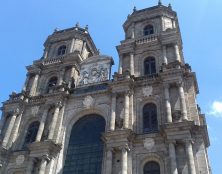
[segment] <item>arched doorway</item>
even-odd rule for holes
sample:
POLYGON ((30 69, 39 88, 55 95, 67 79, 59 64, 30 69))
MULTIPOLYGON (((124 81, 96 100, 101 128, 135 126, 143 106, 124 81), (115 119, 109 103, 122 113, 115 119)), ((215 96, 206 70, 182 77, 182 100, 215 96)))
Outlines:
POLYGON ((101 139, 101 135, 105 130, 105 122, 104 118, 100 116, 95 114, 91 114, 84 117, 77 121, 77 123, 73 126, 70 137, 69 142, 63 173, 64 174, 101 174, 102 165, 103 151, 103 143, 101 139))
POLYGON ((149 162, 147 162, 144 167, 143 170, 143 174, 160 174, 160 167, 158 163, 153 161, 149 162))

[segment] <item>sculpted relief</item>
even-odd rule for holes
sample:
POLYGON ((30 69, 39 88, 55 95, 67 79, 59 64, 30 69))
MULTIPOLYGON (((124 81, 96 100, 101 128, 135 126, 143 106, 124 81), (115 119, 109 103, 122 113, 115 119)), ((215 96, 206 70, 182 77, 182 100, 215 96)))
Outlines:
POLYGON ((80 78, 79 85, 85 85, 93 83, 97 83, 99 82, 108 80, 109 72, 108 68, 104 66, 100 65, 99 66, 95 67, 97 66, 92 66, 92 68, 89 68, 88 71, 86 70, 82 72, 80 78))

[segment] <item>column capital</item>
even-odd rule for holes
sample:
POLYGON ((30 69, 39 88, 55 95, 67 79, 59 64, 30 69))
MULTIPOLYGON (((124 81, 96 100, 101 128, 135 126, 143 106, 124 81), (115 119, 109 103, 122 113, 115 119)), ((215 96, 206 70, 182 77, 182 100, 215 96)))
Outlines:
POLYGON ((41 70, 37 70, 31 73, 33 75, 40 75, 41 74, 41 70))
POLYGON ((121 151, 122 150, 125 150, 129 152, 131 150, 128 144, 127 144, 120 146, 121 151))
POLYGON ((167 140, 166 143, 168 144, 172 144, 176 145, 177 141, 176 143, 176 140, 167 140))
POLYGON ((189 139, 185 139, 184 142, 185 143, 187 144, 188 143, 194 144, 194 140, 191 138, 187 138, 189 139))
POLYGON ((15 116, 19 115, 20 111, 21 112, 19 108, 17 108, 12 111, 13 117, 15 114, 15 116))
POLYGON ((41 160, 44 160, 48 162, 51 160, 51 159, 47 153, 45 156, 44 154, 41 158, 43 159, 41 160))
POLYGON ((61 101, 60 101, 56 103, 55 106, 57 108, 61 108, 62 107, 64 103, 61 101))
POLYGON ((169 89, 170 87, 170 83, 165 82, 164 84, 163 82, 163 87, 169 89))
POLYGON ((123 92, 124 94, 124 96, 131 96, 132 95, 132 91, 131 90, 128 90, 123 92))
POLYGON ((180 82, 176 82, 176 85, 179 87, 183 87, 184 86, 184 82, 182 81, 178 81, 180 82))

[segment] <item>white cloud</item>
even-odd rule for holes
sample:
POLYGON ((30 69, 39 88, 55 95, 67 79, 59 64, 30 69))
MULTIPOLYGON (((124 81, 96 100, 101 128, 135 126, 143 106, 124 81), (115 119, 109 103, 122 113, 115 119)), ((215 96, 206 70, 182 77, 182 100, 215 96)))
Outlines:
POLYGON ((215 101, 211 104, 211 108, 209 113, 208 114, 213 116, 222 118, 222 101, 215 101))

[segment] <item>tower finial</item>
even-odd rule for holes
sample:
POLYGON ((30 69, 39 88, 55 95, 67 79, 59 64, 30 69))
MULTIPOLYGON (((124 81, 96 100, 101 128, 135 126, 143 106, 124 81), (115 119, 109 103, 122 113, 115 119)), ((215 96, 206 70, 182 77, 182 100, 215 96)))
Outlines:
POLYGON ((162 6, 162 1, 160 0, 158 2, 159 7, 161 4, 162 6))
POLYGON ((169 3, 168 8, 172 9, 172 7, 171 3, 169 3))
POLYGON ((87 30, 88 32, 89 27, 87 24, 85 27, 86 32, 87 30))
POLYGON ((56 27, 54 30, 54 32, 56 32, 60 30, 56 27))
POLYGON ((136 6, 135 7, 134 5, 133 12, 136 12, 137 11, 136 6))
POLYGON ((75 27, 79 28, 79 22, 77 22, 75 26, 75 27))

